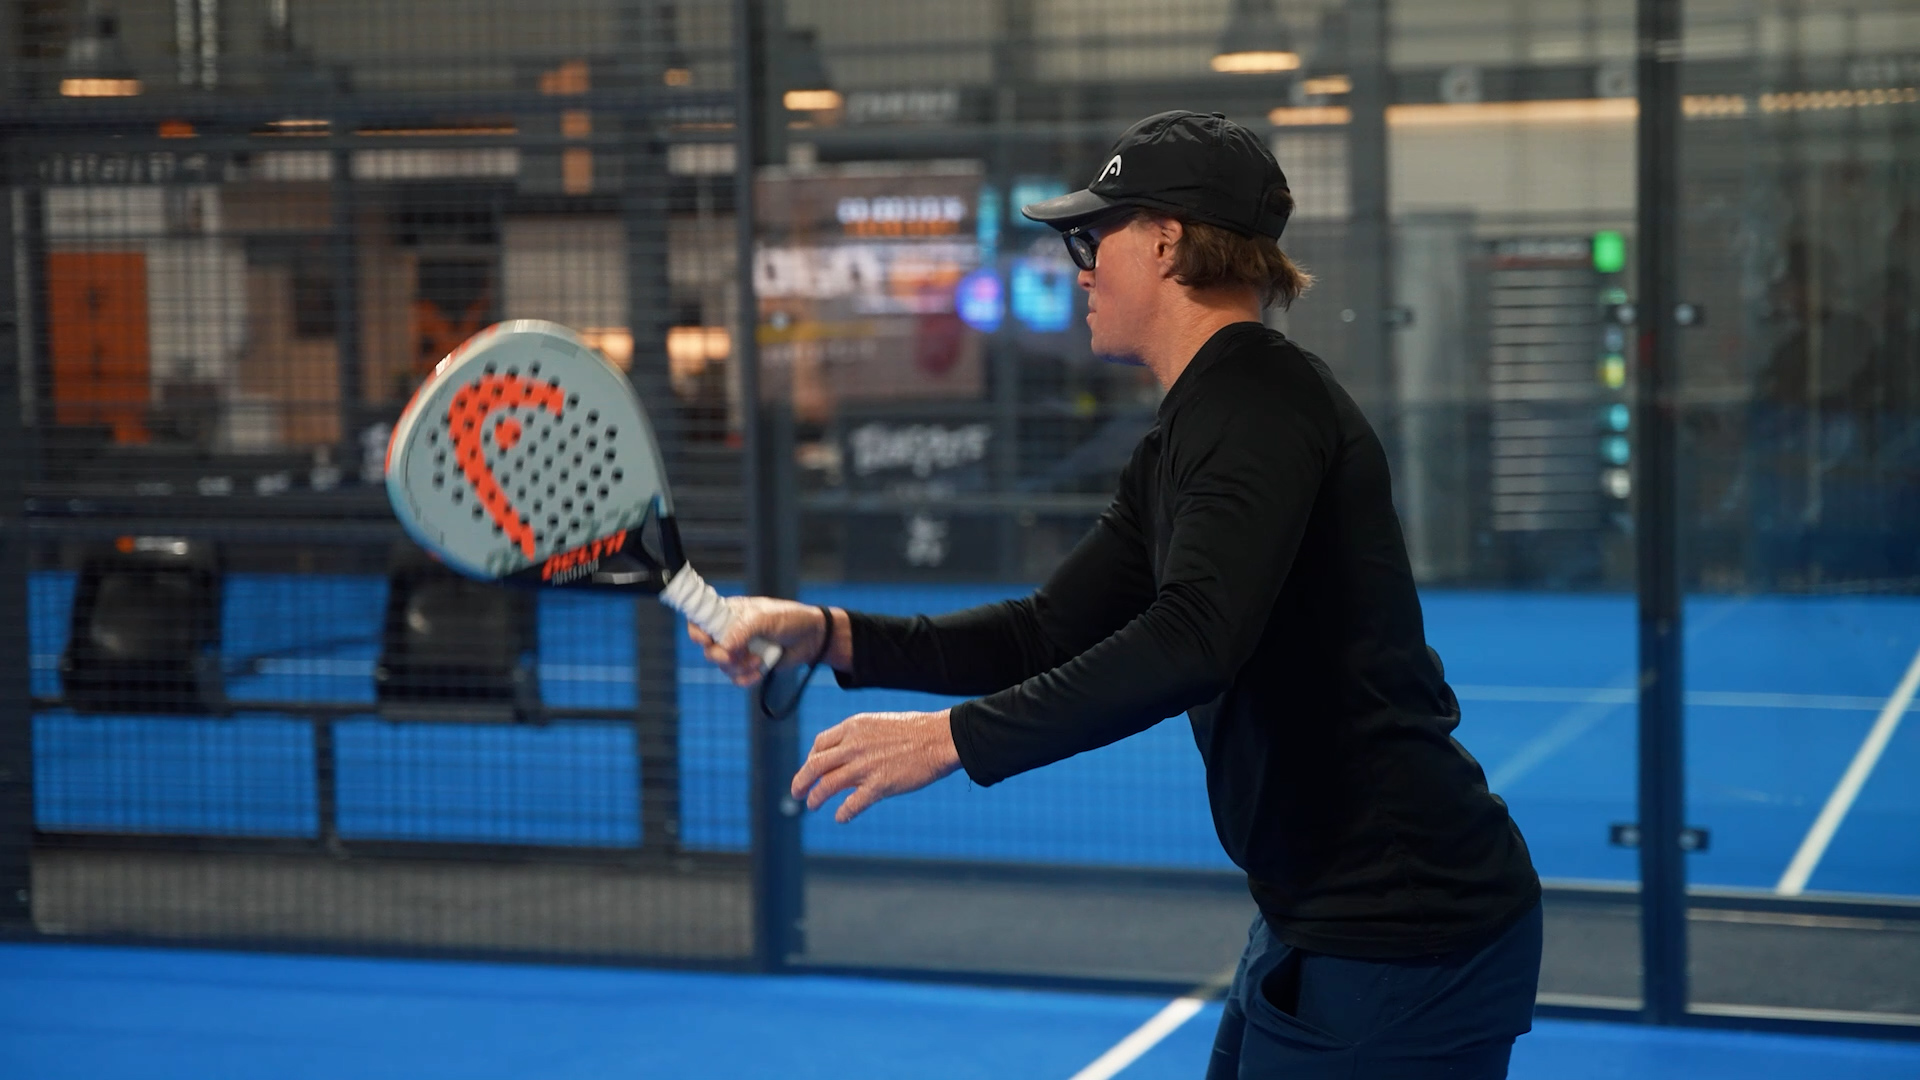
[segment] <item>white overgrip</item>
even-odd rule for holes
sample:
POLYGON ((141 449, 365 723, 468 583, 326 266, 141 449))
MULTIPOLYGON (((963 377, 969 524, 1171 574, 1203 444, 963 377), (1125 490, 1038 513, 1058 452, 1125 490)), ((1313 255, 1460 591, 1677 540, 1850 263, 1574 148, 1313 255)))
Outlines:
MULTIPOLYGON (((685 616, 717 641, 723 638, 733 623, 734 613, 729 603, 690 566, 684 566, 673 574, 660 594, 662 601, 685 616)), ((764 670, 771 671, 783 656, 780 645, 757 636, 748 642, 748 648, 761 660, 764 670)))

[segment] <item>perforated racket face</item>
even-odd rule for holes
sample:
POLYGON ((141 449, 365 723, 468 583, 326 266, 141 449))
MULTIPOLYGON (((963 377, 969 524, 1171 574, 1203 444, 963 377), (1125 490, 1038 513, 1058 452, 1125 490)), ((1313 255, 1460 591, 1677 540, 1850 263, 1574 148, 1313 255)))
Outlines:
POLYGON ((536 319, 498 323, 476 335, 445 359, 402 414, 390 444, 386 472, 390 501, 408 532, 457 570, 477 577, 499 578, 623 529, 638 527, 654 499, 670 514, 670 498, 652 428, 627 378, 565 327, 536 319))

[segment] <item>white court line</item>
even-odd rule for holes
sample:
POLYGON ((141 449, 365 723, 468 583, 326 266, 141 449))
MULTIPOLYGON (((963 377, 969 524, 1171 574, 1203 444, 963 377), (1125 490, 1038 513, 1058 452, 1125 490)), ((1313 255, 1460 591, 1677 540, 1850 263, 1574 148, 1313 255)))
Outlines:
MULTIPOLYGON (((1463 701, 1570 703, 1576 705, 1487 774, 1488 789, 1500 793, 1595 728, 1621 707, 1637 703, 1638 692, 1629 688, 1614 688, 1479 686, 1455 686, 1456 696, 1463 701)), ((1683 694, 1687 707, 1762 708, 1831 711, 1879 711, 1887 704, 1877 697, 1750 692, 1692 691, 1683 694)), ((1911 703, 1900 707, 1901 712, 1911 707, 1911 703)))
MULTIPOLYGON (((1501 792, 1592 730, 1622 705, 1637 701, 1638 668, 1631 668, 1616 675, 1610 686, 1582 688, 1487 686, 1483 687, 1454 687, 1456 697, 1464 700, 1549 701, 1574 705, 1544 731, 1534 737, 1487 775, 1488 791, 1501 792)), ((1711 615, 1688 623, 1683 640, 1689 643, 1734 612, 1742 604, 1732 604, 1711 615)))
POLYGON ((1073 1076, 1070 1080, 1108 1080, 1126 1068, 1200 1011, 1207 1001, 1203 997, 1188 995, 1173 1000, 1146 1022, 1073 1076))
POLYGON ((1540 703, 1597 704, 1629 704, 1637 700, 1637 693, 1628 685, 1613 687, 1513 686, 1504 685, 1450 684, 1460 701, 1498 701, 1540 703))
POLYGON ((1822 858, 1832 839, 1879 760, 1920 686, 1920 650, 1917 650, 1910 666, 1890 697, 1775 888, 1777 895, 1799 896, 1822 858))
MULTIPOLYGON (((1543 732, 1526 743, 1487 776, 1488 791, 1501 792, 1576 741, 1633 699, 1629 696, 1618 700, 1611 690, 1595 693, 1585 698, 1543 732)), ((1631 690, 1620 692, 1631 696, 1631 690)))
MULTIPOLYGON (((1879 696, 1863 696, 1731 691, 1687 691, 1684 696, 1685 704, 1693 707, 1772 708, 1804 710, 1878 712, 1886 702, 1879 696)), ((1630 705, 1638 702, 1638 691, 1627 687, 1573 687, 1484 685, 1464 684, 1453 687, 1459 700, 1477 702, 1560 703, 1584 705, 1630 705)))

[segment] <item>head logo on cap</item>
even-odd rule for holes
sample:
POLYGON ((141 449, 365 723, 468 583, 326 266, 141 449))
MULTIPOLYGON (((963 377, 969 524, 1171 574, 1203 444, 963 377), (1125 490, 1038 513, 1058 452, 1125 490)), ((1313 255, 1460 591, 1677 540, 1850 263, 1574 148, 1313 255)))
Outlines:
POLYGON ((1223 117, 1176 110, 1152 115, 1132 125, 1108 150, 1109 156, 1087 188, 1021 207, 1024 216, 1066 232, 1128 208, 1173 214, 1226 229, 1243 236, 1280 237, 1287 216, 1271 193, 1287 188, 1285 177, 1261 135, 1223 117), (1123 177, 1123 157, 1131 167, 1123 177))

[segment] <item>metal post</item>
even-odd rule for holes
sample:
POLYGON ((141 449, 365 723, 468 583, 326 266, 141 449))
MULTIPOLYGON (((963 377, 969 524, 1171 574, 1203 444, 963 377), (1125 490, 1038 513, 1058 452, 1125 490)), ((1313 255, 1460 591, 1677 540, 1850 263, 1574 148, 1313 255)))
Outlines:
MULTIPOLYGON (((627 315, 632 344, 629 378, 646 407, 670 475, 680 458, 684 434, 671 385, 665 342, 671 315, 671 296, 668 275, 669 209, 666 147, 659 118, 649 110, 618 117, 623 143, 620 183, 628 289, 627 315)), ((642 848, 663 855, 680 851, 680 805, 678 669, 679 622, 670 609, 650 599, 636 603, 636 748, 639 758, 642 848)), ((642 85, 661 85, 657 40, 648 37, 650 3, 623 8, 622 43, 642 85)))
MULTIPOLYGON (((1020 212, 1012 197, 1015 165, 1010 140, 1002 133, 1017 124, 1021 88, 1032 84, 1034 0, 1004 0, 1001 13, 1000 42, 995 52, 994 133, 988 155, 988 183, 1000 203, 996 243, 996 272, 1001 274, 1003 313, 999 329, 987 339, 992 420, 992 476, 997 491, 1010 495, 1018 491, 1021 429, 1020 391, 1021 363, 1010 289, 1014 249, 1018 241, 1014 216, 1020 212)), ((1024 576, 1022 534, 1016 511, 1008 507, 997 514, 995 570, 1003 581, 1019 581, 1024 576)))
POLYGON ((27 341, 17 361, 22 365, 20 381, 11 390, 22 398, 22 423, 29 428, 51 422, 53 377, 50 331, 46 316, 51 306, 48 275, 51 248, 47 232, 44 187, 18 187, 18 200, 10 209, 16 215, 9 241, 24 250, 24 259, 10 263, 6 273, 15 274, 19 266, 27 267, 26 281, 15 283, 17 301, 26 305, 17 315, 14 335, 27 341))
MULTIPOLYGON (((26 431, 20 397, 23 311, 18 310, 25 291, 16 277, 15 201, 12 190, 0 190, 0 626, 6 629, 0 636, 0 936, 32 934, 31 860, 34 825, 33 809, 32 720, 28 626, 28 536, 24 512, 26 431)), ((8 188, 16 181, 11 154, 0 153, 8 188)))
POLYGON ((337 369, 338 464, 350 474, 357 474, 360 467, 359 425, 362 414, 362 362, 358 249, 358 211, 351 150, 334 151, 330 189, 332 234, 330 240, 337 369))
POLYGON ((1389 411, 1393 403, 1388 310, 1392 308, 1386 113, 1391 97, 1391 73, 1388 61, 1388 9, 1386 0, 1347 0, 1350 89, 1347 158, 1351 214, 1348 230, 1347 289, 1353 317, 1347 335, 1350 387, 1380 433, 1392 433, 1397 427, 1389 411))
MULTIPOLYGON (((740 387, 747 501, 747 588, 758 595, 792 596, 797 590, 797 561, 791 550, 796 534, 791 496, 792 428, 788 395, 778 394, 773 402, 762 401, 757 340, 758 315, 754 289, 755 179, 757 167, 767 161, 774 116, 767 44, 779 7, 764 0, 735 0, 733 7, 736 68, 735 131, 736 163, 734 187, 738 300, 733 352, 740 387)), ((778 721, 764 720, 750 699, 747 720, 750 729, 755 962, 764 970, 779 970, 804 950, 804 898, 799 808, 787 791, 800 757, 798 716, 778 721)))
MULTIPOLYGON (((12 58, 25 58, 21 36, 25 20, 20 14, 0 20, 0 54, 12 58)), ((0 101, 20 100, 28 95, 31 76, 24 69, 27 65, 17 63, 10 65, 11 74, 0 75, 0 101)), ((0 302, 0 307, 10 306, 0 302)))
POLYGON ((334 717, 322 715, 314 717, 312 724, 312 742, 317 819, 317 838, 321 848, 336 855, 343 851, 338 824, 338 773, 334 717))
POLYGON ((1677 381, 1676 327, 1672 315, 1677 296, 1678 139, 1681 8, 1679 0, 1637 0, 1638 71, 1638 344, 1635 380, 1635 521, 1639 609, 1640 688, 1638 733, 1643 1013, 1649 1022, 1672 1024, 1684 1018, 1688 1002, 1685 867, 1681 838, 1685 805, 1682 694, 1682 602, 1678 560, 1677 457, 1674 388, 1677 381))

